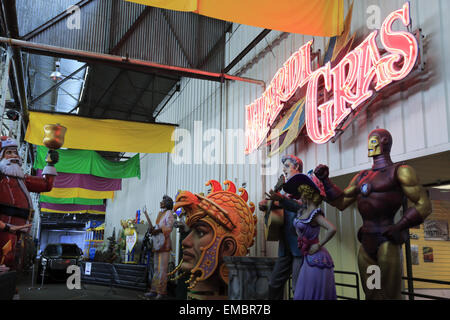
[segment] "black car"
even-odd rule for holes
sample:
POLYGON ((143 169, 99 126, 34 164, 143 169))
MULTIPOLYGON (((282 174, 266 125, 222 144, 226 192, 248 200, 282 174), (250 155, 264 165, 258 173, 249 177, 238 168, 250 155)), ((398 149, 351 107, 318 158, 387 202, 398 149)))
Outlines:
POLYGON ((55 244, 48 244, 38 261, 39 265, 38 272, 38 281, 42 281, 42 275, 44 275, 44 279, 61 280, 67 278, 68 274, 66 273, 67 269, 70 265, 78 265, 83 257, 83 251, 74 243, 69 244, 65 243, 57 243, 55 244))

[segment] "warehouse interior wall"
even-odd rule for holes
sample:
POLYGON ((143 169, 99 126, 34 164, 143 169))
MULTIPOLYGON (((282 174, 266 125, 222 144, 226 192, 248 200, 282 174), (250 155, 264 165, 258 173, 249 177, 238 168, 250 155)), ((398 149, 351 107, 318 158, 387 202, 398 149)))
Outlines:
MULTIPOLYGON (((423 81, 414 88, 408 88, 361 112, 358 116, 335 142, 319 145, 313 143, 303 134, 281 154, 267 159, 264 146, 253 155, 240 158, 244 150, 244 139, 226 134, 226 129, 234 129, 241 132, 245 129, 245 106, 261 96, 264 88, 253 83, 233 82, 220 83, 202 80, 182 78, 180 85, 181 89, 172 99, 157 119, 161 122, 176 123, 190 135, 190 144, 184 151, 191 154, 182 164, 175 161, 174 154, 141 154, 141 179, 127 179, 113 201, 108 200, 106 217, 105 238, 120 227, 120 219, 135 218, 136 211, 146 205, 154 223, 162 195, 167 194, 174 198, 179 190, 208 193, 206 182, 211 179, 220 181, 231 180, 239 187, 245 186, 249 194, 249 200, 257 204, 275 184, 281 171, 280 160, 283 154, 295 154, 304 161, 304 173, 321 163, 330 165, 330 175, 340 187, 345 187, 353 176, 361 170, 370 168, 372 162, 367 156, 367 137, 369 132, 377 127, 389 129, 393 137, 392 158, 394 162, 405 161, 414 165, 420 160, 424 163, 418 173, 423 184, 429 173, 425 167, 434 163, 432 158, 437 157, 441 163, 449 160, 441 155, 450 149, 450 107, 448 90, 450 82, 450 39, 444 35, 450 27, 450 19, 445 19, 444 12, 450 11, 450 2, 436 0, 432 1, 411 1, 412 30, 421 28, 426 36, 424 51, 428 68, 423 81), (264 170, 265 166, 274 170, 264 170), (213 145, 220 146, 214 150, 213 145)), ((275 74, 292 53, 309 40, 314 40, 314 50, 325 51, 328 39, 273 31, 228 73, 263 81, 268 85, 275 74)), ((326 245, 334 259, 336 270, 358 272, 356 256, 359 248, 356 234, 362 222, 356 207, 352 206, 342 212, 324 204, 325 217, 338 227, 337 235, 326 245)), ((404 1, 392 1, 387 5, 383 1, 354 1, 352 31, 362 35, 369 35, 367 7, 371 5, 380 5, 382 21, 389 13, 402 7, 404 1)), ((234 25, 232 31, 226 38, 225 66, 231 62, 259 33, 262 29, 241 25, 234 25)), ((258 220, 256 244, 251 248, 250 256, 277 256, 277 243, 264 241, 263 213, 256 209, 258 220)), ((355 290, 350 288, 338 288, 338 294, 355 297, 355 290)), ((342 282, 355 281, 337 275, 342 282)), ((184 138, 174 137, 176 141, 182 142, 184 138)))

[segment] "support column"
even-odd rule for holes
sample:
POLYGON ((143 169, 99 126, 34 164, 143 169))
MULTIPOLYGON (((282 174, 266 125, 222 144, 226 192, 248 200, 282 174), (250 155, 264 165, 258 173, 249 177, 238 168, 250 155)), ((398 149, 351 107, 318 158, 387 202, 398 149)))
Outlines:
POLYGON ((8 84, 10 67, 11 57, 11 50, 8 48, 6 51, 6 58, 4 64, 2 62, 2 70, 0 86, 0 128, 2 127, 3 121, 3 115, 5 110, 6 98, 6 94, 8 90, 8 84))

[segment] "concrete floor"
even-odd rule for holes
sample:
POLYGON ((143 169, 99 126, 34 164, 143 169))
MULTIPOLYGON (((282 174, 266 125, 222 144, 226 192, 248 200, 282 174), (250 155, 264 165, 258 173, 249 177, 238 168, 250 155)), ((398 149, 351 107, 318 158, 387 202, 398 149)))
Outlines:
POLYGON ((65 281, 53 281, 45 282, 42 289, 38 289, 42 284, 34 284, 34 288, 30 289, 32 287, 30 275, 23 275, 18 279, 17 286, 19 293, 18 300, 144 300, 143 291, 131 290, 127 289, 90 284, 82 284, 82 289, 78 290, 77 289, 69 290, 66 285, 65 281))

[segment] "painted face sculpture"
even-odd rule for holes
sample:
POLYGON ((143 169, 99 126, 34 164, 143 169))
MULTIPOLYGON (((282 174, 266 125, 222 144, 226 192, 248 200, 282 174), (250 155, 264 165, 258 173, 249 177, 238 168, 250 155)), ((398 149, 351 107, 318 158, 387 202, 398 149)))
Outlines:
POLYGON ((369 134, 368 145, 368 157, 375 157, 379 155, 385 154, 389 154, 391 149, 392 143, 392 137, 388 131, 384 129, 375 129, 369 134))
POLYGON ((303 169, 303 164, 301 160, 297 157, 293 155, 286 155, 282 157, 283 170, 283 174, 285 175, 286 180, 287 180, 297 173, 301 173, 303 169))
POLYGON ((381 154, 381 147, 379 142, 379 138, 376 136, 371 136, 370 138, 369 136, 368 147, 368 155, 369 157, 373 157, 381 154))
POLYGON ((183 207, 186 214, 186 223, 192 231, 183 241, 183 259, 177 268, 185 272, 190 272, 189 289, 193 289, 198 282, 207 280, 218 271, 221 279, 228 285, 228 272, 222 261, 223 255, 244 256, 249 252, 249 248, 253 245, 256 234, 256 225, 257 217, 253 215, 255 208, 254 203, 247 204, 248 195, 245 189, 239 188, 240 195, 236 193, 236 187, 230 180, 223 183, 228 186, 224 191, 218 181, 211 180, 205 185, 210 185, 213 190, 205 197, 199 194, 194 194, 188 191, 182 191, 177 197, 174 210, 183 207))

